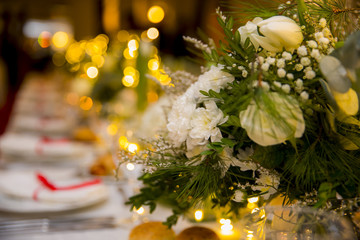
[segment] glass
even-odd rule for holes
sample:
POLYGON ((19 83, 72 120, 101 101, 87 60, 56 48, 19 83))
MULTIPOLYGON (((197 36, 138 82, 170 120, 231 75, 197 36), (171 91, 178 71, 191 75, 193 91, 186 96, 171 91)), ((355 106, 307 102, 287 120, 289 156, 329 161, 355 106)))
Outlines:
POLYGON ((272 206, 270 207, 266 207, 250 215, 245 218, 245 232, 242 240, 248 239, 257 240, 340 240, 353 240, 357 239, 354 231, 354 227, 348 219, 335 213, 308 207, 292 207, 272 206))

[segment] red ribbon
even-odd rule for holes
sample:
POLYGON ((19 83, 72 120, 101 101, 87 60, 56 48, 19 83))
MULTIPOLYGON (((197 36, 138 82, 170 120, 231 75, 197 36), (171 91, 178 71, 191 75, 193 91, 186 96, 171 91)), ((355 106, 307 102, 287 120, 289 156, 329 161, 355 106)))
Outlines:
MULTIPOLYGON (((66 186, 62 186, 60 187, 56 186, 52 183, 43 175, 39 173, 37 173, 36 176, 41 185, 47 189, 53 191, 71 190, 85 187, 90 186, 97 184, 100 184, 102 181, 100 179, 96 179, 89 181, 85 181, 85 182, 73 185, 66 186)), ((36 200, 38 199, 38 195, 40 188, 39 188, 35 190, 33 195, 33 199, 36 200)))

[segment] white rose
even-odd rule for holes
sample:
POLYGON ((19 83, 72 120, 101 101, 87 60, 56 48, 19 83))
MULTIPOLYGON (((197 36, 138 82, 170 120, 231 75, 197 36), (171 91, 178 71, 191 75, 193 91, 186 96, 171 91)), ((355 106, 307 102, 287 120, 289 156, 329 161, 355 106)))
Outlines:
POLYGON ((253 21, 248 21, 245 26, 240 27, 238 30, 240 34, 241 38, 241 43, 243 46, 247 38, 250 38, 250 40, 253 44, 256 49, 259 47, 259 46, 255 40, 253 38, 254 35, 258 35, 258 28, 257 23, 262 21, 264 19, 256 17, 258 18, 253 19, 253 21))
POLYGON ((257 25, 262 36, 256 33, 251 33, 249 37, 251 41, 255 47, 259 45, 268 51, 273 52, 281 52, 284 48, 288 51, 292 51, 300 46, 303 40, 303 35, 300 26, 293 20, 287 17, 281 16, 275 16, 257 23, 257 25))

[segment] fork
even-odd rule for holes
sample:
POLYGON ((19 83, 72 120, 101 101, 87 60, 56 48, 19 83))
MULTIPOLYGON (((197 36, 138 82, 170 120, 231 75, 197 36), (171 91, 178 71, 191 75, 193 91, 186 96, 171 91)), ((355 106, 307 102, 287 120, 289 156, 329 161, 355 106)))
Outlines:
POLYGON ((125 227, 121 220, 111 216, 109 217, 80 218, 58 218, 24 219, 16 220, 0 221, 0 237, 5 236, 17 234, 40 233, 54 232, 63 231, 74 231, 90 229, 99 229, 110 228, 125 227))

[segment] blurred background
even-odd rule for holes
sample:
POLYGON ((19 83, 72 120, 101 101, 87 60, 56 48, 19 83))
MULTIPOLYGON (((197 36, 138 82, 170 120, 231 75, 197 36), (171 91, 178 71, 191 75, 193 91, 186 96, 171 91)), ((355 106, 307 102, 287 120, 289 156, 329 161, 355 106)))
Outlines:
MULTIPOLYGON (((102 96, 102 88, 118 93, 121 87, 136 87, 145 93, 149 91, 149 87, 145 87, 138 80, 147 74, 137 60, 138 64, 130 62, 138 58, 136 51, 142 41, 145 50, 154 47, 146 53, 140 54, 139 58, 141 62, 152 60, 147 66, 154 71, 160 70, 163 63, 177 69, 195 68, 189 57, 188 46, 183 40, 182 36, 198 37, 198 28, 210 36, 215 32, 208 27, 216 25, 216 19, 215 10, 219 4, 218 0, 209 0, 205 2, 200 0, 72 0, 0 0, 0 135, 5 131, 15 99, 16 93, 29 72, 37 71, 44 72, 54 68, 61 69, 72 75, 73 79, 86 78, 91 86, 86 95, 97 94, 98 100, 109 100, 114 96, 102 96), (124 72, 126 65, 130 65, 136 69, 131 73, 136 79, 129 78, 124 72), (108 78, 123 85, 104 88, 97 87, 109 84, 108 78), (97 76, 89 77, 87 70, 92 66, 97 76), (125 46, 130 42, 129 48, 125 46)), ((143 103, 147 104, 149 99, 144 99, 143 103)), ((153 96, 153 102, 158 98, 153 96)))

